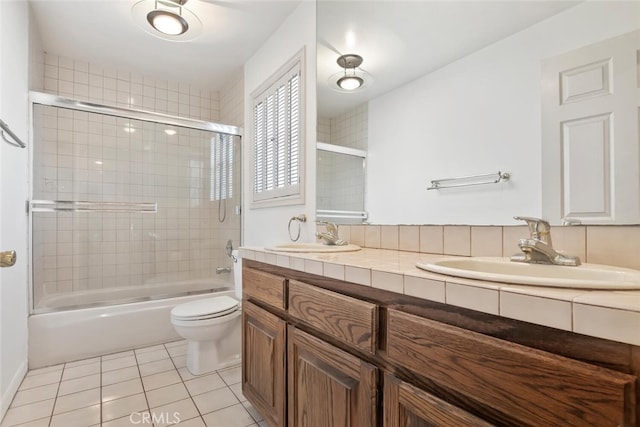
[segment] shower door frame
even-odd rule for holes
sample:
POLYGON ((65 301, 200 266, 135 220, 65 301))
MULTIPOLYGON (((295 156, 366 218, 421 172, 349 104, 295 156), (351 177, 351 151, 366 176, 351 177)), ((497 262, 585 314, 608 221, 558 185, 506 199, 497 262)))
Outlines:
MULTIPOLYGON (((240 137, 240 146, 242 148, 243 128, 235 126, 176 116, 168 114, 130 108, 111 106, 73 99, 46 93, 34 91, 29 91, 29 142, 28 199, 25 204, 25 209, 28 216, 28 234, 27 238, 28 258, 29 310, 30 315, 37 314, 34 303, 33 262, 33 217, 31 208, 34 192, 34 117, 35 105, 49 106, 133 120, 137 120, 192 129, 201 130, 240 137)), ((242 244, 243 221, 241 219, 239 244, 242 244)), ((242 206, 242 185, 240 191, 240 206, 242 206)), ((108 303, 94 304, 91 306, 111 305, 108 303)), ((242 171, 242 154, 239 160, 242 171)), ((59 311, 57 309, 42 311, 42 312, 59 311)), ((135 303, 138 299, 130 301, 135 303)))

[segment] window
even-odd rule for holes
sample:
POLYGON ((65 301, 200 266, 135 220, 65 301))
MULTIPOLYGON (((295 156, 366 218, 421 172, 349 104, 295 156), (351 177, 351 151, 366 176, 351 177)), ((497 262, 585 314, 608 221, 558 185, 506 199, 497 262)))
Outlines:
POLYGON ((302 179, 303 126, 302 121, 304 117, 303 98, 303 51, 301 51, 253 94, 254 154, 254 206, 266 205, 294 204, 303 202, 302 179))

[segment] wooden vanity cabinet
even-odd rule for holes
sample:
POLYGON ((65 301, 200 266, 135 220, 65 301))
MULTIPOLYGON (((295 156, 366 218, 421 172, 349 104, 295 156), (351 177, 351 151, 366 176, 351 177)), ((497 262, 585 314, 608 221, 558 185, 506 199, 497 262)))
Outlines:
POLYGON ((510 426, 639 427, 640 347, 588 337, 348 283, 253 261, 245 262, 243 317, 243 392, 271 427, 393 427, 510 426))

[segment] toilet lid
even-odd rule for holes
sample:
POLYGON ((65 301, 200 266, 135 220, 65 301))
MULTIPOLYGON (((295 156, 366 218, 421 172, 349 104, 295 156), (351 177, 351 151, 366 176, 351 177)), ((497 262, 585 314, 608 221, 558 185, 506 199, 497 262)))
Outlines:
POLYGON ((178 305, 171 310, 171 317, 178 320, 200 320, 224 316, 237 310, 239 305, 238 301, 228 296, 217 297, 198 300, 178 305))

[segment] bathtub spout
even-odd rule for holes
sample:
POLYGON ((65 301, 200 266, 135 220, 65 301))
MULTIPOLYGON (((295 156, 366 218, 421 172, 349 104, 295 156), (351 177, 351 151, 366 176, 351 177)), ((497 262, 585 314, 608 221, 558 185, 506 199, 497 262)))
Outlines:
POLYGON ((216 274, 226 273, 230 273, 231 272, 231 268, 227 267, 217 267, 216 270, 216 274))

